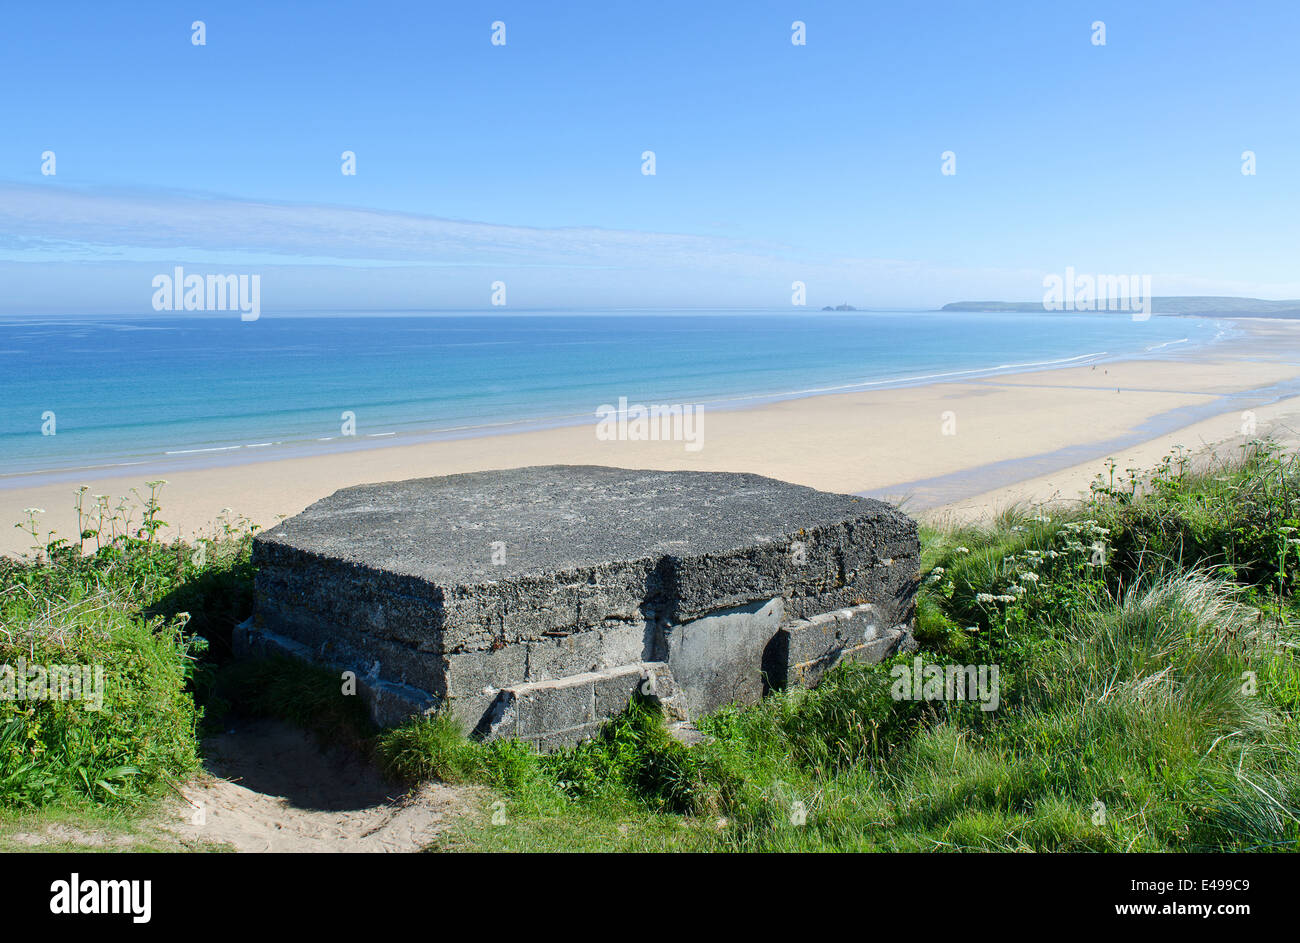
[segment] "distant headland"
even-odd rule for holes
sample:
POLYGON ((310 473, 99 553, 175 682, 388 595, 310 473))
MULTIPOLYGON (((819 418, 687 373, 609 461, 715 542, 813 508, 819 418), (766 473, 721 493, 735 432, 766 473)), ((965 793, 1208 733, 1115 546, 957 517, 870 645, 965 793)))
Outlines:
MULTIPOLYGON (((1268 300, 1240 297, 1218 296, 1158 296, 1151 299, 1152 313, 1170 316, 1207 316, 1300 319, 1300 300, 1268 300)), ((1017 313, 1043 312, 1043 302, 971 301, 960 301, 943 305, 942 311, 998 312, 1017 313)))

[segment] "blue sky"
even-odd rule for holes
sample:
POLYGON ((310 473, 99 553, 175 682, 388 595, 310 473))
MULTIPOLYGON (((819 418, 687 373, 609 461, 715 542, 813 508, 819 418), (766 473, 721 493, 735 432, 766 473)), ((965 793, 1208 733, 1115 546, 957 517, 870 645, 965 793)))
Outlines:
POLYGON ((149 313, 149 276, 180 263, 195 271, 263 273, 265 313, 326 307, 488 307, 490 281, 507 281, 511 306, 788 306, 792 279, 807 282, 809 305, 929 306, 963 298, 1039 298, 1044 274, 1065 271, 1153 274, 1155 292, 1299 297, 1300 3, 1033 2, 788 3, 347 3, 285 9, 266 3, 8 5, 0 35, 0 313, 149 313), (340 174, 341 151, 357 153, 357 175, 340 174), (806 22, 807 46, 790 44, 792 21, 806 22), (1242 151, 1256 152, 1258 174, 1241 175, 1242 151), (641 174, 642 151, 656 151, 657 175, 641 174), (956 176, 939 173, 943 151, 956 152, 956 176), (207 45, 192 46, 190 23, 205 22, 207 45), (506 23, 506 46, 490 44, 494 20, 506 23), (44 150, 55 151, 57 175, 41 175, 44 150), (1093 46, 1091 23, 1105 22, 1106 46, 1093 46))

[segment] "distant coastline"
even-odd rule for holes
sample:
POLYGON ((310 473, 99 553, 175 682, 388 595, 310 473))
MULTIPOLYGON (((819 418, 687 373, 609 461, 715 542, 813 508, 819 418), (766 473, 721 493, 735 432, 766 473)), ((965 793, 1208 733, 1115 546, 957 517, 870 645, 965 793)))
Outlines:
MULTIPOLYGON (((1151 299, 1152 314, 1169 316, 1300 319, 1300 300, 1271 300, 1226 296, 1156 296, 1151 299)), ((944 305, 940 310, 945 312, 1028 313, 1045 311, 1043 302, 975 301, 959 301, 944 305)))

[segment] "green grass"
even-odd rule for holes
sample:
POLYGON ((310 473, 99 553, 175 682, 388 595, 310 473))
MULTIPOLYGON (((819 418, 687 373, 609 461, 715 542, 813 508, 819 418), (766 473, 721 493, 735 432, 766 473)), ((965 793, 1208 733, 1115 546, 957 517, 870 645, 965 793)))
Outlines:
POLYGON ((78 544, 52 538, 39 540, 34 509, 24 527, 37 539, 37 552, 23 562, 0 559, 0 665, 83 666, 102 671, 102 705, 95 711, 88 700, 38 697, 0 699, 0 811, 15 814, 93 807, 116 812, 143 807, 198 771, 197 728, 201 714, 193 692, 204 684, 203 660, 211 639, 227 638, 239 611, 252 605, 248 556, 252 532, 239 524, 226 524, 219 534, 195 547, 157 542, 157 490, 155 482, 143 510, 143 523, 133 523, 128 512, 105 513, 86 525, 78 544))
POLYGON ((161 828, 153 817, 144 814, 140 804, 109 806, 86 801, 54 804, 37 809, 18 810, 14 809, 0 810, 0 853, 23 852, 54 853, 64 852, 131 853, 194 851, 229 852, 228 846, 181 838, 161 828))
POLYGON ((1291 529, 1300 500, 1296 462, 1264 445, 1231 464, 1199 469, 1177 454, 1150 475, 1098 481, 1092 501, 1064 513, 1010 508, 989 526, 923 531, 924 586, 918 606, 917 634, 925 664, 992 664, 1001 667, 1001 707, 988 713, 972 702, 894 700, 890 664, 839 666, 815 690, 778 693, 757 705, 726 709, 699 722, 711 740, 690 750, 665 748, 654 732, 663 727, 644 705, 615 721, 601 739, 547 758, 466 740, 444 719, 425 720, 381 736, 380 756, 405 775, 491 784, 502 798, 494 813, 465 822, 438 847, 495 850, 533 847, 574 850, 928 850, 1059 851, 1300 850, 1297 617, 1292 591, 1297 559, 1291 529))
POLYGON ((42 561, 4 570, 2 660, 26 648, 104 659, 119 669, 114 716, 92 720, 44 706, 0 752, 0 846, 14 815, 60 815, 73 809, 130 810, 194 770, 201 711, 211 725, 231 714, 279 716, 369 753, 391 777, 412 785, 434 779, 484 790, 482 812, 461 818, 435 845, 444 850, 902 850, 1089 851, 1300 850, 1300 605, 1293 590, 1300 571, 1300 461, 1261 443, 1234 462, 1202 467, 1175 453, 1152 473, 1099 476, 1091 500, 1065 510, 1008 509, 989 525, 922 529, 923 584, 917 607, 918 652, 880 665, 840 665, 816 689, 779 692, 755 705, 727 708, 697 722, 708 738, 690 749, 670 738, 653 702, 635 702, 590 742, 543 756, 514 741, 474 742, 441 714, 378 733, 332 674, 284 660, 226 664, 219 650, 251 602, 246 530, 223 533, 197 562, 192 547, 158 545, 148 528, 84 558, 54 546, 42 561), (999 668, 999 704, 895 698, 895 671, 919 658, 925 666, 991 665, 999 668))

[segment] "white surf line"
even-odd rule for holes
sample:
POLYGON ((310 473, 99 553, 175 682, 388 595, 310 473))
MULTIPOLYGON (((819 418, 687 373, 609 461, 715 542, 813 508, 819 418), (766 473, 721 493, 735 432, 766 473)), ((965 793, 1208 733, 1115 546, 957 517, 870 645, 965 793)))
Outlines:
POLYGON ((183 450, 170 450, 165 452, 166 455, 176 455, 226 451, 241 449, 244 446, 234 445, 236 446, 203 448, 183 450))
MULTIPOLYGON (((741 402, 756 399, 795 397, 823 393, 832 393, 896 383, 908 383, 1038 367, 1058 366, 1106 356, 1109 352, 1101 351, 1053 360, 1016 363, 931 374, 884 378, 877 380, 784 392, 730 396, 700 401, 700 405, 741 402)), ((458 426, 435 430, 435 435, 516 425, 529 425, 573 418, 587 418, 587 412, 555 416, 458 426)), ((246 446, 228 446, 198 449, 166 451, 166 455, 176 455, 237 450, 246 446)), ((365 434, 365 438, 396 437, 397 432, 365 434)), ((317 442, 331 442, 338 436, 316 438, 317 442)), ((260 443, 247 446, 249 448, 263 447, 276 443, 260 443)))
MULTIPOLYGON (((698 401, 700 405, 741 402, 758 399, 793 397, 817 393, 830 393, 870 386, 989 373, 994 371, 1060 365, 1106 356, 1108 351, 1090 353, 1057 360, 1000 365, 995 367, 983 367, 960 371, 863 381, 838 386, 783 392, 733 395, 698 401)), ((447 427, 433 431, 436 435, 509 426, 554 422, 570 419, 585 419, 594 414, 588 412, 578 413, 567 413, 551 416, 447 427)), ((316 440, 330 441, 334 437, 316 440)))
POLYGON ((6 480, 16 478, 42 476, 65 473, 92 471, 101 469, 142 465, 145 461, 131 461, 127 462, 103 463, 86 466, 55 467, 28 471, 6 472, 0 475, 0 480, 6 480))
POLYGON ((894 377, 871 381, 866 381, 830 387, 814 388, 780 393, 749 395, 701 401, 705 404, 721 402, 732 402, 757 398, 802 396, 807 394, 828 393, 894 383, 903 383, 990 373, 996 371, 1002 371, 1044 366, 1056 366, 1106 356, 1108 352, 1094 352, 1073 357, 1046 361, 1009 364, 950 372, 902 377, 894 377))
POLYGON ((1155 345, 1150 346, 1144 349, 1147 352, 1157 350, 1169 346, 1189 342, 1189 338, 1184 338, 1182 339, 1170 341, 1155 345))
MULTIPOLYGON (((1054 360, 1009 364, 933 374, 886 378, 881 380, 863 381, 837 386, 785 392, 734 395, 698 401, 700 405, 743 402, 759 399, 794 397, 810 394, 834 392, 893 383, 905 383, 931 379, 939 379, 1034 367, 1063 365, 1105 356, 1109 353, 1102 351, 1054 360)), ((417 431, 418 435, 430 435, 436 438, 460 432, 468 432, 513 426, 533 427, 577 419, 586 419, 592 416, 592 412, 582 412, 469 424, 417 431)), ((367 438, 397 436, 397 432, 366 434, 367 438)), ((318 437, 317 442, 330 442, 342 437, 318 437)))
MULTIPOLYGON (((994 367, 983 367, 960 371, 904 377, 894 377, 871 381, 863 381, 837 386, 785 392, 746 394, 733 395, 697 401, 701 405, 742 402, 759 399, 793 397, 817 393, 826 393, 892 383, 902 383, 959 376, 1033 367, 1061 365, 1104 356, 1109 352, 1102 351, 1056 360, 1001 365, 994 367)), ((586 419, 594 414, 590 412, 566 413, 550 416, 461 425, 432 430, 433 434, 441 436, 450 433, 481 430, 509 426, 559 422, 570 419, 586 419)), ((316 440, 330 441, 334 437, 316 440)))
POLYGON ((571 419, 585 419, 597 415, 593 410, 584 412, 556 414, 539 417, 505 420, 487 423, 483 423, 446 427, 428 430, 415 430, 415 434, 423 435, 427 431, 437 435, 442 435, 447 433, 478 430, 521 425, 533 426, 537 424, 560 423, 564 420, 571 419))

